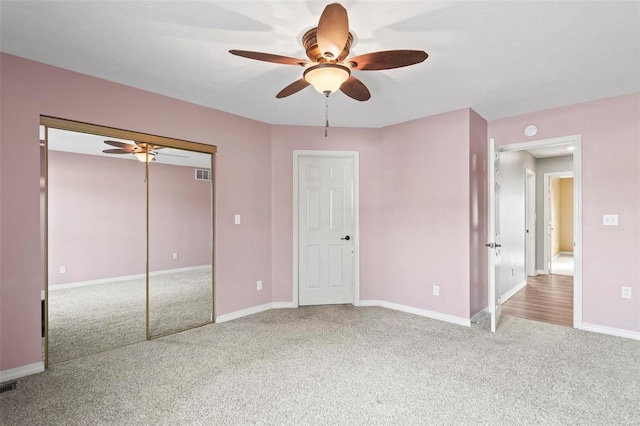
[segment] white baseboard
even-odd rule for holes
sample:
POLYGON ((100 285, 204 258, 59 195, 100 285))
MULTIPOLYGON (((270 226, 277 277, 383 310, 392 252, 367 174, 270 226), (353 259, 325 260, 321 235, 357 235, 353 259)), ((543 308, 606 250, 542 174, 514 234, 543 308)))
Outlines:
POLYGON ((295 303, 292 302, 272 302, 272 309, 277 309, 292 308, 296 308, 299 307, 293 304, 295 303))
POLYGON ((568 255, 573 256, 574 252, 561 251, 554 255, 552 259, 555 260, 560 256, 563 255, 568 255))
POLYGON ((489 313, 489 308, 488 306, 486 307, 474 315, 470 320, 471 323, 478 323, 483 317, 489 313))
POLYGON ((542 275, 549 274, 543 270, 538 269, 537 271, 536 269, 536 274, 538 275, 542 275))
POLYGON ((378 306, 400 311, 434 319, 469 327, 470 327, 471 323, 470 319, 466 318, 458 317, 433 311, 423 309, 394 303, 380 300, 360 300, 360 306, 378 306))
MULTIPOLYGON (((145 279, 146 273, 132 275, 115 277, 92 280, 71 283, 63 284, 49 285, 49 291, 50 291, 94 285, 138 279, 145 279)), ((152 272, 148 273, 150 277, 197 270, 201 270, 211 268, 211 265, 201 265, 199 266, 186 267, 152 272)))
POLYGON ((216 323, 220 323, 229 321, 251 315, 272 309, 272 303, 265 303, 267 304, 260 305, 253 307, 241 310, 218 316, 216 316, 216 323))
POLYGON ((45 370, 43 361, 34 363, 2 371, 0 371, 0 382, 3 382, 13 380, 30 375, 42 372, 45 370))
POLYGON ((229 321, 251 315, 272 309, 278 309, 293 308, 297 307, 291 302, 273 302, 245 309, 222 315, 216 317, 216 323, 220 323, 229 321))
POLYGON ((616 328, 594 324, 586 323, 583 322, 582 327, 583 330, 593 332, 626 338, 637 340, 640 340, 640 331, 635 331, 616 328))
POLYGON ((525 280, 501 296, 500 301, 501 304, 505 302, 519 291, 526 286, 527 282, 526 280, 525 280))

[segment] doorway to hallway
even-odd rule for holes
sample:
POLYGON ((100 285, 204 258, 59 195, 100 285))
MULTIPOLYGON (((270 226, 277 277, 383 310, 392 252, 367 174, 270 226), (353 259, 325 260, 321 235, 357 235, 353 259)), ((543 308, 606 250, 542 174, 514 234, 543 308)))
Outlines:
MULTIPOLYGON (((499 313, 578 328, 582 328, 581 243, 581 170, 580 135, 507 145, 497 146, 499 170, 501 188, 489 202, 489 206, 500 206, 501 214, 489 215, 491 220, 496 220, 496 238, 500 236, 501 244, 491 249, 501 251, 501 262, 496 264, 494 278, 489 275, 490 289, 489 294, 495 294, 495 309, 492 313, 498 326, 499 313), (570 169, 575 181, 566 211, 572 220, 565 228, 570 231, 566 236, 568 246, 563 250, 551 250, 551 218, 543 207, 543 188, 545 189, 544 204, 547 204, 547 173, 570 169), (557 261, 556 270, 565 274, 553 274, 550 260, 554 257, 557 261), (533 191, 538 201, 534 202, 533 191), (534 236, 527 235, 527 231, 534 236)), ((489 307, 494 302, 490 296, 489 307)))

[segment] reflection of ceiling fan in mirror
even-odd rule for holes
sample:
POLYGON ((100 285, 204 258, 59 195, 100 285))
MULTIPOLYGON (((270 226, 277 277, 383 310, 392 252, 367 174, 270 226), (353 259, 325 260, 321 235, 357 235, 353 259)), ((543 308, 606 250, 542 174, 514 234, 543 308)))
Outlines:
POLYGON ((107 140, 103 143, 113 146, 118 147, 118 149, 111 149, 103 150, 104 153, 109 154, 133 154, 140 162, 155 161, 155 158, 158 154, 167 156, 187 158, 189 157, 185 156, 156 152, 159 150, 165 148, 161 146, 157 146, 142 142, 135 141, 135 145, 129 144, 123 142, 107 140))

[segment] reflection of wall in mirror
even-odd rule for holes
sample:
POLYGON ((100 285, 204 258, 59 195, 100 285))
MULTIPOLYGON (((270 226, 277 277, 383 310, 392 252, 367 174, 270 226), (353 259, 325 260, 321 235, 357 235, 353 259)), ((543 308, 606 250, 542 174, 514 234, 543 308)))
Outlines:
POLYGON ((551 256, 554 257, 559 254, 560 250, 560 178, 554 176, 551 180, 551 252, 551 256))
MULTIPOLYGON (((49 284, 53 285, 143 274, 145 270, 146 248, 146 219, 145 168, 142 162, 114 158, 49 151, 49 284), (66 273, 60 273, 60 266, 66 266, 66 273)), ((152 163, 150 167, 150 271, 159 271, 211 264, 211 182, 195 180, 194 168, 152 163), (179 255, 173 260, 173 252, 179 255)))
POLYGON ((573 253, 574 249, 573 244, 574 239, 573 236, 573 178, 562 178, 559 182, 559 248, 560 252, 573 253))

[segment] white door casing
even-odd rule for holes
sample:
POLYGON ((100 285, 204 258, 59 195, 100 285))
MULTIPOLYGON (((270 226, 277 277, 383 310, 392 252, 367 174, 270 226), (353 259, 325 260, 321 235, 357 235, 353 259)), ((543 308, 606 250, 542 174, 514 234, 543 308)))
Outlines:
POLYGON ((317 151, 310 153, 294 152, 294 181, 295 185, 294 204, 295 240, 294 267, 294 305, 311 305, 357 303, 356 280, 357 271, 355 259, 357 241, 356 188, 357 155, 349 153, 317 151))
POLYGON ((490 139, 488 149, 488 162, 487 171, 488 193, 488 235, 490 240, 487 245, 490 251, 487 257, 488 261, 488 274, 489 298, 488 303, 491 320, 491 331, 495 333, 501 314, 501 304, 496 272, 501 262, 500 216, 500 149, 494 139, 490 139))

